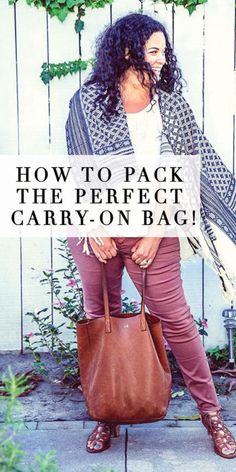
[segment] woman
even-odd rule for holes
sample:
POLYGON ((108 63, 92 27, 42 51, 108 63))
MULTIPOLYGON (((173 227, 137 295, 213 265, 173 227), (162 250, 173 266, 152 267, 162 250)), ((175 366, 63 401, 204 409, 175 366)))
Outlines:
MULTIPOLYGON (((152 156, 170 150, 176 154, 201 154, 202 160, 201 189, 201 204, 202 230, 221 277, 225 290, 227 290, 227 277, 217 254, 209 218, 217 220, 217 209, 214 215, 208 201, 215 202, 220 211, 222 226, 235 243, 235 222, 231 195, 227 190, 233 181, 231 175, 197 126, 191 110, 181 94, 181 73, 164 27, 154 19, 146 15, 130 14, 118 20, 113 26, 109 27, 99 39, 94 69, 89 79, 70 101, 70 112, 66 126, 68 150, 69 154, 130 154, 136 151, 152 156), (221 176, 216 176, 211 166, 213 158, 215 164, 224 174, 224 190, 220 184, 221 176)), ((206 356, 197 328, 184 296, 180 272, 180 250, 179 239, 175 237, 145 237, 139 238, 87 238, 83 249, 76 238, 68 238, 69 245, 79 271, 84 291, 85 310, 88 317, 103 316, 103 306, 101 276, 101 263, 105 263, 108 279, 108 290, 112 292, 111 314, 115 316, 121 312, 121 285, 122 273, 125 266, 137 289, 141 291, 141 268, 147 268, 146 304, 149 311, 161 318, 163 333, 178 362, 187 386, 199 409, 202 422, 213 439, 215 452, 226 458, 236 457, 236 443, 232 435, 225 425, 220 412, 221 407, 218 401, 206 356)), ((101 452, 109 447, 111 435, 118 435, 118 427, 99 422, 87 439, 87 452, 101 452)), ((195 252, 199 249, 198 241, 189 240, 195 252)))

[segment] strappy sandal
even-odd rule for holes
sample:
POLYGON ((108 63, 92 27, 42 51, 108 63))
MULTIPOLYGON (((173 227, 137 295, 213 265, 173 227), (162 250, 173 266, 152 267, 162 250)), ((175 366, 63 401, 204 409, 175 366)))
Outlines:
POLYGON ((201 419, 203 424, 206 428, 208 430, 208 434, 212 437, 214 445, 214 449, 216 453, 222 457, 227 458, 236 458, 236 442, 232 434, 226 426, 220 412, 219 411, 212 414, 208 412, 201 412, 201 419))
POLYGON ((119 437, 120 433, 120 425, 114 424, 109 424, 102 422, 98 422, 94 429, 90 434, 87 439, 86 448, 87 452, 92 453, 96 453, 101 452, 109 448, 111 444, 111 437, 119 437))

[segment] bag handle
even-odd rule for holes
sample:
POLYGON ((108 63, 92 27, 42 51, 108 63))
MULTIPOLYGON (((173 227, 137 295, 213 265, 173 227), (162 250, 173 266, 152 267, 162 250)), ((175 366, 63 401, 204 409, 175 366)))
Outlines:
MULTIPOLYGON (((105 318, 105 330, 106 334, 111 332, 111 323, 110 316, 109 301, 108 294, 107 281, 105 269, 105 268, 102 262, 102 278, 103 298, 104 302, 105 318)), ((142 331, 146 330, 145 306, 144 299, 145 292, 146 274, 146 269, 144 268, 140 270, 142 270, 142 281, 141 304, 140 323, 140 327, 142 331)))

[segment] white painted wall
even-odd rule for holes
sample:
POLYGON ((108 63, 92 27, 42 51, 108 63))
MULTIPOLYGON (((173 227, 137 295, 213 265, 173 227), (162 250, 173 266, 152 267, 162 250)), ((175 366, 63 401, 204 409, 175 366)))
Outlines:
MULTIPOLYGON (((0 122, 1 135, 0 146, 0 154, 30 154, 57 153, 62 154, 66 152, 64 126, 68 111, 69 100, 79 85, 79 74, 61 79, 54 79, 47 88, 39 78, 41 64, 46 61, 48 50, 50 62, 61 62, 78 58, 78 38, 74 31, 74 19, 72 15, 62 25, 56 18, 49 19, 43 9, 29 8, 23 0, 18 1, 15 8, 8 6, 7 0, 1 0, 0 5, 0 101, 1 105, 0 122)), ((156 17, 165 24, 174 43, 177 56, 188 84, 184 94, 191 105, 200 126, 204 127, 205 133, 230 169, 233 170, 233 102, 234 36, 234 0, 209 0, 205 6, 199 7, 191 17, 184 8, 178 7, 174 16, 171 5, 167 7, 161 3, 154 7, 151 0, 144 0, 144 13, 155 13, 156 17)), ((0 282, 0 350, 17 350, 22 348, 22 335, 33 330, 24 312, 51 305, 51 297, 39 283, 41 269, 60 267, 61 261, 55 248, 58 242, 47 239, 22 239, 10 238, 0 240, 1 277, 0 282), (32 272, 31 266, 37 270, 32 272)), ((204 339, 207 346, 226 343, 226 337, 221 315, 222 309, 227 306, 222 296, 217 276, 199 260, 183 262, 183 279, 187 299, 196 318, 203 316, 203 310, 209 324, 209 337, 204 339)), ((140 4, 139 0, 114 0, 112 7, 108 6, 100 10, 91 10, 85 19, 85 29, 82 33, 81 45, 83 58, 87 59, 93 55, 95 37, 109 22, 129 12, 139 11, 140 4)), ((124 279, 124 285, 130 297, 138 297, 126 275, 124 279)), ((87 75, 87 71, 81 74, 82 82, 87 75)), ((56 311, 54 318, 59 321, 56 311)))

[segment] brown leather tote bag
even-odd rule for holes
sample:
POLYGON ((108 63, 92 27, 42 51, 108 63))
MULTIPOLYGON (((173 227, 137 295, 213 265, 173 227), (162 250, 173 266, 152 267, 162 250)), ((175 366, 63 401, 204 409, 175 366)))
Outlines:
POLYGON ((144 293, 146 270, 142 268, 142 296, 141 313, 137 314, 129 313, 110 317, 107 285, 106 280, 105 267, 102 271, 103 279, 103 288, 105 315, 95 319, 82 320, 77 323, 78 356, 80 368, 82 390, 86 401, 90 417, 95 420, 123 424, 150 422, 160 420, 166 415, 171 393, 171 374, 162 336, 161 322, 158 318, 145 313, 144 302, 144 293))

